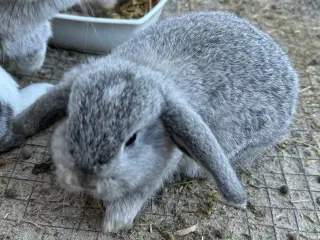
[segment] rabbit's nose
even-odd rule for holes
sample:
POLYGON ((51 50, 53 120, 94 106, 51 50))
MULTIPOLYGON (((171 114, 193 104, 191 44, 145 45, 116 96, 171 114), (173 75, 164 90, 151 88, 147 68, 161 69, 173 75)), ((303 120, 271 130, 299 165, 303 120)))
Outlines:
POLYGON ((92 183, 90 183, 86 185, 86 189, 91 190, 95 190, 97 188, 96 184, 92 183))
POLYGON ((73 185, 77 185, 78 183, 77 179, 74 177, 73 177, 70 179, 70 183, 73 185))
POLYGON ((93 181, 86 178, 82 178, 81 181, 81 185, 83 188, 91 191, 96 189, 97 187, 96 183, 93 181))

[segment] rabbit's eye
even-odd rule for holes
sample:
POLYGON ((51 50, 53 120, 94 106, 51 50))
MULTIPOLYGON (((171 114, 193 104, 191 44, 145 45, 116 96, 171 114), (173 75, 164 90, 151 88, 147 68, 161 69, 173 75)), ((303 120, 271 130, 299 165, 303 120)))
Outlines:
POLYGON ((74 149, 70 149, 69 152, 73 157, 74 154, 74 149))
POLYGON ((135 143, 136 137, 137 134, 136 133, 132 135, 126 143, 125 146, 128 147, 132 145, 133 145, 134 141, 135 143))

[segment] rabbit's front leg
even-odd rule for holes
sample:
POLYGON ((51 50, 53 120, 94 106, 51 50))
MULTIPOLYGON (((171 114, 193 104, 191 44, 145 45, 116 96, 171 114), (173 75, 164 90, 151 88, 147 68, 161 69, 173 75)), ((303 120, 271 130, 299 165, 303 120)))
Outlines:
POLYGON ((18 70, 19 72, 26 73, 30 73, 39 70, 42 66, 44 62, 47 49, 47 40, 52 36, 50 22, 47 21, 37 27, 32 31, 28 33, 23 35, 19 35, 12 39, 7 39, 2 41, 3 53, 5 53, 5 59, 6 69, 18 70))
POLYGON ((25 56, 17 58, 13 61, 12 62, 10 68, 17 70, 22 73, 32 73, 32 72, 40 70, 43 65, 45 58, 47 47, 46 45, 43 45, 41 49, 25 55, 25 56))
POLYGON ((127 196, 116 201, 106 203, 106 211, 103 224, 103 230, 105 233, 112 232, 117 232, 118 230, 131 229, 133 225, 133 222, 143 205, 146 199, 136 195, 130 195, 132 196, 127 196))

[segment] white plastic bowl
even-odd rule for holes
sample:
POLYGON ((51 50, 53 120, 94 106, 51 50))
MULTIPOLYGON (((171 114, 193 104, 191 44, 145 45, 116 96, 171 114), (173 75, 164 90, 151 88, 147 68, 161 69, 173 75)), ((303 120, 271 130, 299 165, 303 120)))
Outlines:
POLYGON ((57 14, 53 20, 53 38, 49 41, 52 45, 66 49, 95 54, 103 54, 108 53, 115 47, 131 37, 133 35, 151 25, 155 24, 158 20, 162 12, 167 0, 160 0, 156 6, 148 13, 143 17, 139 19, 128 20, 126 19, 116 19, 100 18, 88 17, 65 14, 57 14))

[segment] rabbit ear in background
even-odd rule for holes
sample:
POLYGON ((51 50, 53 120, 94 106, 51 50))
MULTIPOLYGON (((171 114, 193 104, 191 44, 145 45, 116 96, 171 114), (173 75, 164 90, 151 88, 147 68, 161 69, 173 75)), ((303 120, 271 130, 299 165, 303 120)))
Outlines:
POLYGON ((66 116, 69 99, 70 94, 73 81, 64 81, 55 86, 50 88, 47 93, 46 93, 39 98, 31 105, 22 112, 15 117, 14 124, 19 126, 20 131, 23 131, 24 136, 27 137, 31 136, 46 128, 51 126, 57 121, 66 116))
POLYGON ((39 98, 48 92, 54 85, 47 83, 34 83, 36 84, 32 84, 20 90, 20 94, 22 102, 21 103, 21 108, 19 112, 19 113, 23 111, 30 106, 39 98))
POLYGON ((188 155, 210 173, 210 174, 216 182, 223 198, 230 204, 238 207, 245 208, 247 201, 247 197, 243 187, 229 161, 225 155, 217 140, 210 129, 198 114, 190 107, 186 104, 175 100, 171 101, 169 100, 166 104, 164 111, 161 117, 172 139, 180 150, 188 155))
POLYGON ((36 134, 42 130, 48 128, 59 120, 66 116, 69 99, 70 94, 73 81, 64 81, 54 87, 50 87, 47 93, 46 93, 36 100, 33 104, 28 107, 23 111, 17 115, 15 117, 12 123, 12 130, 10 134, 2 141, 0 141, 0 152, 5 152, 10 150, 21 145, 25 140, 27 138, 36 134))

